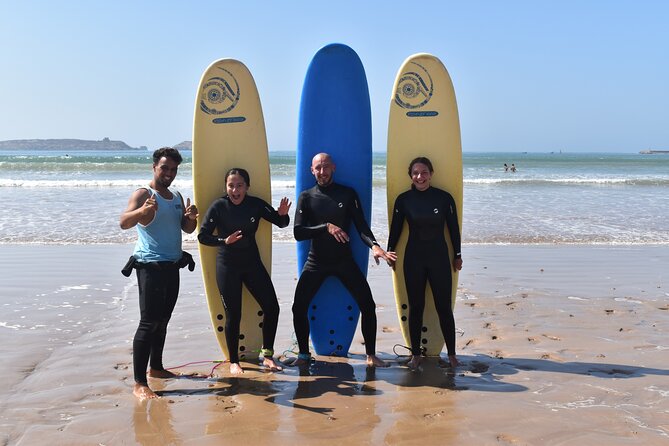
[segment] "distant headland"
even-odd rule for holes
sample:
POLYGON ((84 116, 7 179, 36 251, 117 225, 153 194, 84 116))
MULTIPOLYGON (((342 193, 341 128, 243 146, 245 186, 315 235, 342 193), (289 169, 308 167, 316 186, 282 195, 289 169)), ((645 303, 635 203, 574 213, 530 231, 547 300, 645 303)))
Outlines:
POLYGON ((53 150, 66 151, 89 150, 148 150, 146 146, 132 147, 122 141, 110 140, 108 137, 101 140, 61 139, 32 139, 16 140, 0 141, 0 150, 53 150))
MULTIPOLYGON (((130 150, 141 150, 145 151, 149 150, 146 146, 132 147, 122 141, 114 140, 107 137, 100 140, 62 139, 28 139, 0 141, 0 150, 42 150, 65 151, 96 150, 111 150, 115 151, 130 150)), ((183 141, 171 147, 181 150, 192 150, 192 141, 183 141)))
POLYGON ((184 141, 172 147, 176 148, 178 150, 192 150, 192 141, 184 141))
POLYGON ((669 154, 669 150, 643 150, 638 153, 642 154, 669 154))

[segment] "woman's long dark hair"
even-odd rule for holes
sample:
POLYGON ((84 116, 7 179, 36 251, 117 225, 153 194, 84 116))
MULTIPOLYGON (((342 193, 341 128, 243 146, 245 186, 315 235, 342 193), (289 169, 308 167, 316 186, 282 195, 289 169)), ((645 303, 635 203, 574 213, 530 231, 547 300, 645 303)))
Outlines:
POLYGON ((233 168, 229 170, 228 170, 226 174, 225 175, 225 182, 227 185, 227 179, 232 175, 238 175, 242 176, 248 187, 250 187, 250 178, 249 173, 245 169, 239 168, 233 168))

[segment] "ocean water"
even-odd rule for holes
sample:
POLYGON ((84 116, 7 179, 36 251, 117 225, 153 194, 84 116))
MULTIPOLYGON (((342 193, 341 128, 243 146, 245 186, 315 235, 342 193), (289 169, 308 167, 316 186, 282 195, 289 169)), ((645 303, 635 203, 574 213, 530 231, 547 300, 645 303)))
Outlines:
MULTIPOLYGON (((669 244, 669 155, 532 153, 464 153, 464 173, 463 240, 465 244, 586 244, 619 245, 669 244), (504 172, 503 163, 515 163, 518 172, 504 172)), ((67 153, 52 151, 0 151, 0 203, 4 204, 0 218, 0 244, 104 244, 133 242, 136 237, 134 230, 122 231, 117 221, 132 191, 147 184, 151 177, 151 160, 149 151, 80 151, 67 153)), ((371 226, 378 240, 386 240, 388 231, 385 189, 385 153, 375 153, 373 167, 373 197, 371 226)), ((293 152, 270 152, 273 201, 275 207, 283 195, 295 200, 295 156, 293 152)), ((187 151, 173 186, 186 197, 192 197, 192 176, 191 153, 187 151)), ((274 229, 273 238, 278 241, 292 239, 292 228, 274 229)), ((195 240, 195 235, 187 235, 184 240, 195 240)))

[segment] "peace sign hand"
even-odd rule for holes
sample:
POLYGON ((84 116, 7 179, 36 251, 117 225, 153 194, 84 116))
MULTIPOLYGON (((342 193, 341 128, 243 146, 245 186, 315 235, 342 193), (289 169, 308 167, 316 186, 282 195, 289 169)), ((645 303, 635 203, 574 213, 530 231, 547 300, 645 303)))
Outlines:
POLYGON ((196 220, 199 215, 197 208, 195 204, 191 204, 190 198, 187 198, 186 205, 185 213, 184 216, 191 220, 196 220))

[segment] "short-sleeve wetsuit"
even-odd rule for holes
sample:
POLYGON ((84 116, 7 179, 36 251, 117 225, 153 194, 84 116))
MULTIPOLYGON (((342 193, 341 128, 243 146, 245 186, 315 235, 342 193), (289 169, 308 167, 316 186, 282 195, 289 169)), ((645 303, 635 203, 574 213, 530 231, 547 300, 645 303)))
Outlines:
POLYGON ((242 284, 245 284, 263 310, 263 347, 272 351, 277 329, 279 310, 276 293, 267 270, 261 260, 255 236, 261 218, 281 227, 287 226, 290 220, 288 215, 281 216, 273 207, 260 198, 247 195, 241 203, 235 206, 227 195, 213 202, 205 216, 198 235, 198 240, 205 245, 218 247, 216 266, 217 283, 224 306, 226 315, 225 334, 231 363, 239 362, 238 352, 242 302, 242 284), (237 230, 241 230, 242 238, 229 245, 225 243, 225 239, 237 230))
POLYGON ((409 305, 409 326, 412 354, 417 355, 421 352, 420 341, 425 301, 426 282, 429 280, 447 349, 449 355, 455 355, 455 323, 451 305, 452 291, 452 275, 447 243, 444 234, 444 224, 448 228, 456 259, 461 256, 461 243, 456 206, 453 198, 448 192, 431 186, 426 191, 420 191, 413 187, 409 190, 399 195, 395 201, 388 242, 388 251, 395 251, 406 218, 409 228, 409 235, 404 256, 404 273, 409 305))
POLYGON ((308 340, 309 332, 308 308, 311 301, 327 276, 336 276, 349 291, 359 306, 362 320, 361 327, 365 343, 365 348, 368 355, 375 354, 377 320, 375 313, 375 304, 367 280, 355 262, 350 244, 338 242, 328 231, 327 223, 334 224, 348 233, 352 222, 358 231, 363 242, 370 248, 374 245, 378 245, 364 217, 357 194, 352 188, 335 183, 326 186, 316 185, 300 194, 296 209, 294 231, 294 236, 298 241, 311 240, 310 250, 297 285, 292 309, 294 326, 299 348, 301 354, 309 354, 308 340))

